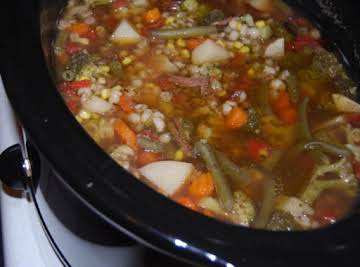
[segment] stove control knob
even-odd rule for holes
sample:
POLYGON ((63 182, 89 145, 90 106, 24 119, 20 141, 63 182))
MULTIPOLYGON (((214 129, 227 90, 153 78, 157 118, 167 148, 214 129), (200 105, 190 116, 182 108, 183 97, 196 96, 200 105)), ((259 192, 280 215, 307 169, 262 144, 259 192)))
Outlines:
POLYGON ((15 190, 24 190, 26 187, 26 179, 29 179, 27 174, 29 167, 29 162, 25 162, 23 158, 21 146, 17 144, 8 148, 0 154, 0 180, 7 186, 15 190))

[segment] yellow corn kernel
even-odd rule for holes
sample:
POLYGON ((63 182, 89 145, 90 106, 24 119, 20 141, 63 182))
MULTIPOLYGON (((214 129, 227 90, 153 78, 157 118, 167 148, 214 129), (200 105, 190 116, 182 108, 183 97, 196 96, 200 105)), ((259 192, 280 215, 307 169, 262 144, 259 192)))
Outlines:
POLYGON ((81 110, 78 115, 80 118, 86 120, 91 118, 91 114, 85 110, 81 110))
POLYGON ((124 65, 128 65, 132 63, 133 59, 130 57, 126 57, 122 60, 122 64, 124 65))
POLYGON ((109 89, 102 89, 100 95, 102 99, 106 100, 110 98, 111 94, 111 90, 109 89))
POLYGON ((183 49, 180 51, 180 55, 184 58, 190 58, 190 54, 189 50, 185 49, 183 49))
POLYGON ((217 94, 220 98, 221 97, 225 96, 227 92, 224 90, 219 91, 217 94))
POLYGON ((169 16, 167 19, 166 17, 165 24, 168 25, 172 24, 175 20, 176 19, 172 16, 169 16))
POLYGON ((241 22, 237 22, 236 29, 239 31, 241 28, 242 27, 242 23, 241 22))
POLYGON ((173 50, 175 50, 175 46, 173 41, 171 40, 167 42, 166 48, 173 50))
POLYGON ((220 39, 217 41, 216 42, 216 43, 223 47, 226 47, 226 45, 224 41, 220 39))
POLYGON ((83 119, 78 115, 75 116, 75 117, 78 122, 81 123, 82 123, 83 119))
POLYGON ((177 39, 176 44, 177 46, 181 47, 185 47, 186 46, 186 42, 182 39, 177 39))
POLYGON ((121 57, 125 57, 129 55, 127 54, 129 54, 127 50, 121 50, 119 53, 119 54, 121 57))
POLYGON ((102 72, 108 73, 110 71, 110 67, 107 65, 102 65, 99 67, 101 71, 102 72))
POLYGON ((247 72, 248 76, 253 77, 255 74, 255 70, 252 68, 250 68, 247 72))
POLYGON ((180 161, 184 159, 184 155, 183 151, 179 149, 179 150, 176 151, 174 158, 175 160, 180 161))
POLYGON ((260 20, 255 23, 255 24, 257 28, 263 28, 267 25, 266 24, 264 20, 260 20))
POLYGON ((239 49, 244 46, 243 43, 242 43, 238 41, 237 41, 233 43, 233 47, 237 49, 239 49))
POLYGON ((249 53, 250 52, 250 48, 248 46, 245 46, 241 47, 239 51, 242 53, 249 53))
POLYGON ((80 76, 78 80, 80 81, 84 80, 88 80, 91 79, 87 76, 84 75, 80 76))

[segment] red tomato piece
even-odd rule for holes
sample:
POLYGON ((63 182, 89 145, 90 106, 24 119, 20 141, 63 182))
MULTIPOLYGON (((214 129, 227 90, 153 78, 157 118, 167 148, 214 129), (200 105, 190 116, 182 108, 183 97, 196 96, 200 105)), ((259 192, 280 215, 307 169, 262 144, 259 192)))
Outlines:
POLYGON ((66 102, 69 109, 73 114, 77 114, 79 112, 80 108, 79 99, 77 98, 71 98, 66 102))
POLYGON ((128 4, 128 0, 118 0, 114 1, 111 5, 111 8, 114 9, 118 9, 124 7, 126 7, 128 4))
POLYGON ((70 55, 72 55, 76 53, 82 49, 82 47, 78 44, 70 42, 65 44, 65 51, 70 55))
POLYGON ((345 120, 353 126, 353 127, 360 128, 360 113, 352 113, 354 114, 349 114, 345 115, 345 120))
POLYGON ((246 147, 247 153, 250 159, 255 161, 259 161, 268 156, 270 152, 270 148, 269 144, 264 141, 259 139, 254 138, 252 139, 251 139, 247 142, 246 147))
POLYGON ((83 37, 87 38, 91 41, 95 41, 97 39, 97 35, 94 29, 89 30, 86 34, 81 35, 81 37, 83 37))
POLYGON ((77 90, 81 88, 88 87, 92 84, 91 80, 82 80, 80 81, 75 81, 69 82, 69 85, 71 89, 76 91, 77 90))
POLYGON ((165 22, 164 18, 161 18, 151 23, 146 24, 142 29, 141 31, 143 35, 147 37, 148 36, 150 35, 151 31, 161 28, 163 25, 164 27, 165 22))
POLYGON ((294 46, 295 50, 300 50, 304 48, 306 46, 316 47, 320 46, 320 41, 309 36, 297 36, 296 41, 295 39, 294 46))

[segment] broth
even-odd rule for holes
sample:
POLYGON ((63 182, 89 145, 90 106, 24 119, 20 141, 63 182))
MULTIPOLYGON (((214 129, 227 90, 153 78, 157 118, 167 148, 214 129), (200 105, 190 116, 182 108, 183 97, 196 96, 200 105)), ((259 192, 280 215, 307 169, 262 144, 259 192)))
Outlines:
POLYGON ((326 44, 319 30, 281 1, 262 0, 214 1, 186 0, 90 0, 76 1, 70 0, 58 24, 58 35, 54 48, 59 89, 68 107, 82 126, 115 161, 145 183, 185 207, 223 221, 250 227, 284 231, 310 229, 334 223, 345 216, 352 208, 357 193, 360 174, 360 107, 354 100, 356 87, 332 52, 325 49, 326 44))

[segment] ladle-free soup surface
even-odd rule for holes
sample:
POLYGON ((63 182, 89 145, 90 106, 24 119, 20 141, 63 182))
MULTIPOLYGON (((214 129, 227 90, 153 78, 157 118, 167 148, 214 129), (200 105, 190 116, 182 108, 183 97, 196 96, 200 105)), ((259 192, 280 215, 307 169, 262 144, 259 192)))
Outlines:
POLYGON ((79 122, 104 150, 118 163, 148 185, 184 206, 208 216, 239 225, 272 230, 296 230, 309 229, 333 223, 345 216, 352 208, 357 191, 360 172, 360 106, 353 100, 356 88, 335 56, 324 48, 325 43, 320 32, 308 21, 295 13, 282 2, 265 0, 223 1, 177 0, 90 0, 76 1, 70 0, 58 25, 58 37, 54 47, 59 88, 69 108, 79 122))

